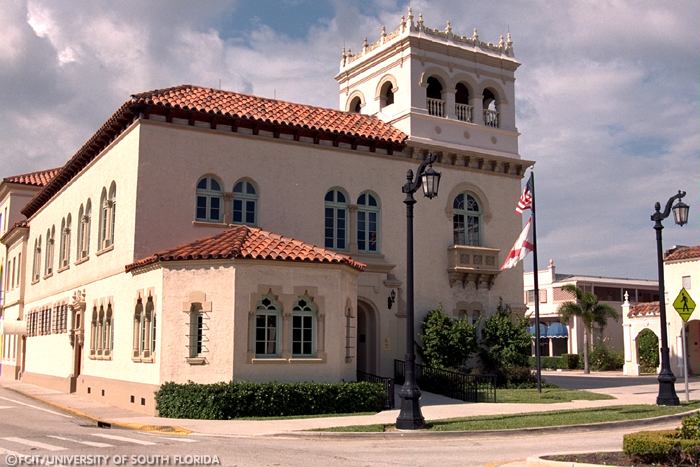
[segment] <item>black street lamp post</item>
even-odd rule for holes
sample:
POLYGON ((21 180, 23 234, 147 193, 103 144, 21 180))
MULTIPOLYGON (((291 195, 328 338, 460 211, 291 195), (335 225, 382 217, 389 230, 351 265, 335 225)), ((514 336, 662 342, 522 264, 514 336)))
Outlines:
POLYGON ((683 190, 669 199, 663 212, 660 211, 662 205, 656 201, 655 210, 650 219, 655 222, 654 227, 656 234, 658 269, 659 291, 659 300, 661 332, 661 369, 658 377, 659 385, 659 390, 657 398, 657 405, 679 405, 679 399, 676 393, 674 384, 676 379, 670 367, 669 351, 668 344, 665 298, 664 266, 663 257, 662 234, 663 225, 661 221, 669 216, 672 209, 675 222, 681 226, 687 223, 689 207, 680 200, 687 194, 683 190), (672 207, 673 200, 679 201, 672 207))
POLYGON ((436 160, 436 156, 430 153, 419 166, 415 178, 412 170, 407 171, 407 181, 402 188, 402 192, 406 194, 404 201, 407 211, 407 272, 406 291, 407 295, 406 332, 405 381, 399 393, 401 400, 401 410, 396 422, 396 428, 410 430, 424 427, 425 422, 421 412, 419 399, 421 394, 416 382, 415 371, 414 326, 414 282, 413 259, 413 208, 416 202, 413 194, 422 186, 424 194, 429 200, 437 196, 440 177, 440 173, 433 170, 432 165, 436 160))

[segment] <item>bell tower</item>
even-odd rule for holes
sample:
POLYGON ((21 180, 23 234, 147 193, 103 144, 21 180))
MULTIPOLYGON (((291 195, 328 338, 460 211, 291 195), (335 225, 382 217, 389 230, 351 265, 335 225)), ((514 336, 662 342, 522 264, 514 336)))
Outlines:
POLYGON ((449 20, 443 30, 426 27, 421 14, 416 20, 410 7, 406 16, 402 16, 396 29, 391 32, 382 27, 378 40, 370 44, 366 39, 357 53, 343 49, 337 79, 340 88, 339 103, 341 110, 373 115, 393 125, 409 135, 409 139, 423 145, 466 150, 518 158, 518 133, 515 123, 514 74, 520 64, 514 57, 513 41, 510 34, 500 36, 497 43, 485 42, 480 39, 476 29, 468 36, 455 33, 449 20))

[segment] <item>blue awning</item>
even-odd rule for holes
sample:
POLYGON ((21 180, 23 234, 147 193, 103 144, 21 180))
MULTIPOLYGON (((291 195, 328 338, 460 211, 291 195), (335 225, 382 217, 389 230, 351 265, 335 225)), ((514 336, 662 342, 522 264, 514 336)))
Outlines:
MULTIPOLYGON (((547 327, 544 323, 540 323, 540 338, 545 338, 548 336, 547 331, 547 327)), ((528 329, 529 334, 533 336, 534 338, 536 330, 534 323, 533 325, 529 326, 528 329)))
POLYGON ((558 322, 554 322, 549 324, 547 331, 547 337, 556 338, 564 338, 568 337, 568 328, 563 324, 558 322))

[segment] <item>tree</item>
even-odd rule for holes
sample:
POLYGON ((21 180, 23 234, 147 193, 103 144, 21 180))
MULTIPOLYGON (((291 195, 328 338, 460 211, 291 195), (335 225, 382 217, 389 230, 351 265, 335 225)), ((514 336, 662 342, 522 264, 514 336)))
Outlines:
POLYGON ((566 284, 561 289, 575 296, 576 301, 568 301, 564 303, 558 308, 558 312, 563 322, 567 325, 572 317, 579 317, 584 324, 583 343, 584 373, 590 373, 589 356, 589 341, 592 335, 593 323, 597 324, 601 329, 606 326, 608 318, 619 319, 619 315, 615 309, 609 305, 600 303, 595 295, 589 292, 584 292, 579 288, 572 284, 566 284))
POLYGON ((438 307, 428 313, 422 324, 422 335, 423 347, 419 348, 424 361, 428 366, 440 368, 460 368, 476 349, 476 332, 475 327, 471 325, 464 319, 453 319, 443 313, 442 308, 438 307))
POLYGON ((523 316, 514 316, 509 305, 503 305, 501 298, 496 312, 484 322, 481 335, 480 357, 485 371, 495 373, 499 379, 499 384, 506 383, 509 374, 517 368, 527 367, 531 348, 531 337, 527 330, 527 319, 523 316))

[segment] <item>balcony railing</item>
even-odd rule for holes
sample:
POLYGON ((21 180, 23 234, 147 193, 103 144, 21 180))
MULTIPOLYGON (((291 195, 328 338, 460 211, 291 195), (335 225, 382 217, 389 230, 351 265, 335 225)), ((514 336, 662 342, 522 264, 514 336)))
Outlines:
POLYGON ((428 113, 435 116, 444 117, 445 115, 445 101, 441 99, 427 98, 428 113))
POLYGON ((483 111, 484 117, 484 124, 491 127, 498 128, 499 126, 499 116, 498 111, 488 109, 483 111))
POLYGON ((458 120, 468 122, 473 122, 473 106, 466 104, 455 103, 455 113, 458 120))
POLYGON ((459 245, 448 246, 448 273, 451 286, 460 281, 464 287, 469 282, 473 282, 477 289, 483 282, 489 289, 500 271, 498 258, 500 250, 498 249, 477 246, 459 245))

